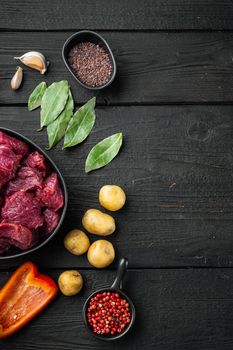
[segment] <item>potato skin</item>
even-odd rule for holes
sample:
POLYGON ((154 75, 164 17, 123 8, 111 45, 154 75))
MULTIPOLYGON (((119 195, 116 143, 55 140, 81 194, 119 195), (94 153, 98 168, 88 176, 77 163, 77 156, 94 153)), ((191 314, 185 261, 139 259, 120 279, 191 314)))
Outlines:
POLYGON ((90 264, 97 268, 104 268, 111 264, 113 261, 115 257, 115 251, 113 246, 112 243, 106 240, 98 240, 94 242, 93 242, 90 247, 88 251, 87 257, 90 264))
POLYGON ((99 201, 102 206, 108 210, 113 211, 117 211, 123 207, 126 201, 126 197, 125 193, 121 187, 116 185, 105 185, 100 189, 99 194, 99 201))
POLYGON ((74 229, 67 233, 67 234, 64 239, 64 245, 66 249, 70 252, 75 255, 81 255, 87 252, 88 249, 90 245, 90 241, 87 235, 82 231, 77 229, 74 229))
POLYGON ((81 290, 83 286, 83 279, 81 274, 76 270, 69 270, 65 271, 59 276, 58 283, 60 289, 62 293, 66 296, 72 296, 78 294, 81 290))
POLYGON ((88 210, 87 210, 83 217, 82 222, 84 228, 90 233, 101 236, 106 236, 110 235, 115 231, 116 227, 114 218, 108 214, 106 214, 96 209, 90 209, 88 210))

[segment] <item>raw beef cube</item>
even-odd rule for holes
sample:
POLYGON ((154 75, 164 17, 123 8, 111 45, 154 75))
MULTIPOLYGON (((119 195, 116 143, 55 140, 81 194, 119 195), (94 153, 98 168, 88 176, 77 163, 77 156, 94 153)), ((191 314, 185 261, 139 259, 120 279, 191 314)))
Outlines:
POLYGON ((8 181, 14 177, 18 166, 21 159, 21 156, 15 155, 14 153, 8 146, 4 145, 0 145, 0 188, 8 181))
POLYGON ((44 212, 44 218, 43 233, 46 235, 48 235, 53 232, 56 227, 57 227, 59 220, 60 217, 59 214, 52 209, 46 208, 44 212))
POLYGON ((42 188, 42 185, 43 181, 41 173, 40 173, 35 169, 28 167, 21 167, 18 172, 17 175, 16 179, 12 180, 8 183, 6 191, 6 195, 8 196, 14 193, 14 192, 23 191, 30 191, 35 190, 39 188, 42 188))
POLYGON ((39 242, 40 237, 40 233, 39 229, 42 228, 41 226, 40 228, 36 229, 32 229, 31 231, 32 231, 33 238, 32 245, 30 246, 34 246, 38 244, 39 242))
POLYGON ((3 196, 1 194, 0 197, 0 206, 1 208, 4 204, 5 200, 3 196))
POLYGON ((56 173, 52 173, 49 177, 46 178, 43 189, 37 191, 37 198, 40 199, 44 206, 51 208, 57 211, 63 206, 63 196, 58 179, 57 175, 56 173))
POLYGON ((1 238, 0 241, 0 254, 2 254, 9 250, 11 246, 11 244, 8 240, 1 238))
POLYGON ((0 132, 0 145, 6 145, 12 149, 16 155, 20 155, 23 157, 25 157, 29 152, 29 147, 27 144, 20 140, 10 136, 5 133, 1 131, 0 132))
POLYGON ((48 171, 48 167, 45 160, 44 156, 37 151, 30 153, 26 159, 24 161, 24 165, 26 165, 28 167, 34 168, 41 172, 44 175, 42 176, 46 176, 46 175, 48 171))
POLYGON ((21 225, 19 225, 8 223, 3 223, 5 224, 0 224, 0 239, 5 240, 6 240, 6 243, 9 243, 23 250, 27 249, 32 246, 31 245, 33 241, 33 236, 31 231, 27 228, 21 225))
POLYGON ((19 191, 6 198, 5 206, 2 209, 2 218, 6 221, 16 224, 20 224, 27 227, 31 229, 35 229, 43 225, 43 217, 41 214, 41 207, 39 201, 35 197, 33 193, 19 191))

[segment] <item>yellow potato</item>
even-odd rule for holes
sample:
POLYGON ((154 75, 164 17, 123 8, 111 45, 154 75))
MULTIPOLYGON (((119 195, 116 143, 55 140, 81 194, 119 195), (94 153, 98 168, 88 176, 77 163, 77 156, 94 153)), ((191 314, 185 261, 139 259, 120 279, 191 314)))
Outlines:
POLYGON ((116 185, 105 185, 100 189, 99 194, 99 201, 102 206, 107 209, 111 211, 116 211, 120 209, 124 206, 126 200, 126 196, 125 193, 122 188, 116 185))
POLYGON ((115 251, 113 245, 109 241, 105 240, 98 240, 94 242, 93 242, 90 247, 88 251, 87 257, 90 264, 97 268, 102 268, 106 267, 112 263, 115 257, 115 251))
POLYGON ((87 210, 83 217, 82 222, 84 228, 90 233, 102 236, 106 236, 111 234, 115 231, 116 227, 115 225, 115 221, 113 217, 100 211, 101 210, 94 209, 90 209, 88 210, 87 210))
POLYGON ((87 252, 88 249, 90 245, 89 237, 88 239, 87 235, 82 231, 77 229, 73 229, 75 230, 72 230, 65 236, 64 240, 64 244, 65 248, 73 254, 76 255, 81 255, 87 252))
POLYGON ((69 271, 65 271, 59 276, 58 283, 59 287, 62 293, 66 296, 72 296, 78 294, 81 290, 83 286, 83 279, 79 271, 75 270, 67 270, 69 271))

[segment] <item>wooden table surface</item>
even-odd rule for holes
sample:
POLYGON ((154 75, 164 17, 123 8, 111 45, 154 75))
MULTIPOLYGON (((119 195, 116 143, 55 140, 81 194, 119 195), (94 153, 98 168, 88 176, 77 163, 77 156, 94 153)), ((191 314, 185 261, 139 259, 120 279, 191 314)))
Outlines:
POLYGON ((56 279, 61 271, 70 268, 78 268, 84 276, 85 287, 80 296, 70 298, 60 295, 54 303, 18 334, 0 344, 0 350, 143 350, 232 350, 233 344, 233 113, 233 2, 229 0, 117 0, 64 0, 56 1, 2 0, 0 7, 0 125, 19 131, 45 149, 47 142, 46 133, 35 132, 39 124, 38 111, 28 112, 26 104, 29 94, 38 83, 45 79, 48 83, 65 79, 69 81, 77 106, 97 95, 97 121, 92 133, 85 143, 68 151, 61 151, 60 144, 49 153, 64 175, 69 191, 68 212, 63 226, 58 235, 45 247, 28 257, 12 260, 0 261, 0 285, 1 287, 15 268, 28 259, 37 263, 41 270, 56 279), (63 234, 75 227, 80 228, 83 213, 90 207, 99 208, 98 189, 105 183, 115 183, 125 187, 128 199, 126 207, 114 215, 117 221, 117 231, 110 239, 116 248, 117 257, 128 256, 129 270, 124 285, 125 290, 133 299, 137 312, 136 324, 129 336, 112 344, 97 341, 86 332, 81 315, 84 300, 95 289, 110 285, 114 277, 116 263, 106 270, 94 270, 87 262, 86 257, 75 257, 63 248, 63 234), (68 36, 81 29, 94 29, 106 38, 114 52, 117 63, 117 76, 113 85, 104 91, 93 94, 80 87, 68 73, 61 58, 61 49, 68 36), (107 167, 89 174, 84 173, 84 162, 90 148, 101 139, 119 131, 124 133, 124 146, 119 156, 107 167), (13 58, 30 50, 42 51, 51 62, 48 73, 44 76, 26 68, 24 86, 15 93, 8 86, 16 65, 13 58))

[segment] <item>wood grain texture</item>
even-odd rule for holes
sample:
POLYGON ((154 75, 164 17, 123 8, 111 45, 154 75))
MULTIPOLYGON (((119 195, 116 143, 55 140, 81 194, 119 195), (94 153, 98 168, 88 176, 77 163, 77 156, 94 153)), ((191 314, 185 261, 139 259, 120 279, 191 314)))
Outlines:
POLYGON ((80 30, 78 29, 131 30, 185 30, 189 29, 196 30, 204 29, 213 30, 233 29, 232 19, 233 9, 233 5, 231 0, 208 0, 204 1, 200 0, 165 0, 146 0, 142 1, 138 0, 118 0, 117 3, 113 0, 100 0, 96 1, 88 0, 52 0, 48 1, 42 0, 37 2, 30 0, 19 1, 7 0, 2 0, 0 11, 0 29, 42 30, 80 30))
MULTIPOLYGON (((101 104, 129 104, 186 103, 233 102, 233 37, 231 33, 146 33, 125 33, 103 33, 115 53, 117 64, 117 76, 112 86, 105 90, 97 93, 97 102, 101 104)), ((61 55, 62 45, 71 33, 30 33, 14 32, 8 33, 2 32, 0 36, 1 47, 0 64, 0 104, 26 103, 28 97, 37 84, 44 80, 50 83, 67 78, 71 85, 73 94, 77 103, 83 103, 94 94, 79 86, 67 70, 62 60, 61 55), (20 91, 14 92, 9 87, 11 78, 18 63, 12 58, 32 49, 42 51, 51 63, 48 74, 42 76, 37 72, 26 67, 24 83, 20 91)))
MULTIPOLYGON (((82 318, 82 309, 84 301, 91 292, 97 289, 109 286, 113 281, 114 273, 105 271, 81 271, 85 280, 85 289, 78 297, 65 297, 61 295, 39 316, 20 332, 7 340, 1 342, 1 348, 5 350, 55 350, 90 350, 110 349, 115 350, 194 350, 198 349, 207 350, 231 350, 233 346, 233 318, 232 314, 233 302, 232 294, 233 284, 233 269, 180 269, 164 270, 129 271, 124 284, 125 290, 134 302, 137 314, 135 326, 128 336, 120 341, 110 344, 96 340, 86 331, 82 318)), ((8 274, 0 273, 0 286, 7 279, 8 274)), ((60 271, 56 273, 49 271, 50 275, 57 279, 60 271)))
MULTIPOLYGON (((45 267, 56 267, 89 266, 85 257, 78 258, 65 251, 63 244, 63 234, 74 227, 80 228, 82 215, 88 208, 100 208, 98 201, 98 190, 105 183, 117 183, 125 188, 128 198, 126 207, 113 215, 117 222, 117 233, 108 238, 116 245, 117 256, 128 256, 131 267, 190 266, 233 266, 232 248, 233 238, 232 234, 233 218, 233 177, 232 173, 233 163, 232 153, 233 145, 232 135, 233 131, 233 106, 225 106, 141 107, 97 107, 97 121, 92 133, 84 144, 63 152, 60 145, 49 153, 64 175, 69 190, 69 204, 67 216, 62 230, 50 244, 31 257, 45 267), (116 159, 106 167, 86 175, 84 171, 84 163, 89 150, 101 139, 119 131, 123 131, 124 141, 122 150, 116 159)), ((46 132, 36 133, 39 122, 39 111, 28 112, 26 107, 1 107, 0 112, 0 125, 14 129, 24 134, 44 148, 47 144, 46 132)), ((16 265, 23 260, 0 262, 0 267, 4 268, 16 265)), ((91 240, 96 238, 93 234, 91 240)))

